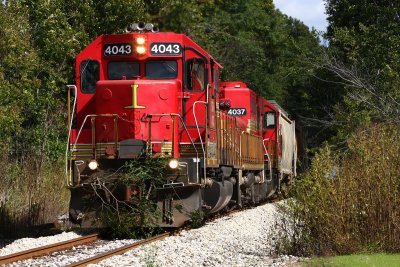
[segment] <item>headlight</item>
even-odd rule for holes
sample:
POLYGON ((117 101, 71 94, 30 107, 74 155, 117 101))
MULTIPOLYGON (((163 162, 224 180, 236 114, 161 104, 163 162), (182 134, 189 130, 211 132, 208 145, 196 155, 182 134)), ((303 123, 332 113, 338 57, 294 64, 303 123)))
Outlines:
POLYGON ((93 160, 90 161, 88 165, 89 169, 94 170, 96 170, 98 167, 98 163, 97 161, 93 159, 93 160))
POLYGON ((169 167, 172 169, 176 169, 178 167, 179 163, 177 159, 171 159, 169 162, 169 167))
POLYGON ((139 54, 145 54, 146 50, 144 46, 137 46, 136 48, 136 52, 139 54))
POLYGON ((143 37, 137 37, 136 39, 136 43, 139 45, 141 45, 145 44, 145 38, 143 37))

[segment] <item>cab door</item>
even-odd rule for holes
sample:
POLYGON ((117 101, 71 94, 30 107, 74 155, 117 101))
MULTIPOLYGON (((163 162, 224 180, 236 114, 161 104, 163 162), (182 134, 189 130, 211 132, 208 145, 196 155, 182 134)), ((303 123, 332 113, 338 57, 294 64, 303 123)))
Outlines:
MULTIPOLYGON (((184 72, 184 80, 182 96, 182 105, 183 103, 182 114, 183 120, 193 141, 197 144, 199 149, 201 149, 201 141, 205 143, 207 123, 207 109, 205 104, 207 101, 206 97, 208 81, 208 58, 196 51, 185 49, 184 72)), ((190 139, 184 129, 181 129, 181 142, 190 144, 190 139)))

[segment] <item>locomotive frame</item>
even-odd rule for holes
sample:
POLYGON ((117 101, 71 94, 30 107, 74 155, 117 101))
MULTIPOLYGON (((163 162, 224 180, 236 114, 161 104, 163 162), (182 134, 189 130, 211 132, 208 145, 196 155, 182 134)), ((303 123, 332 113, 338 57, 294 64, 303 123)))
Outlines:
MULTIPOLYGON (((76 85, 68 85, 68 107, 69 135, 67 147, 66 171, 71 192, 70 217, 72 221, 86 227, 97 225, 99 202, 88 203, 82 200, 93 193, 91 189, 96 182, 106 184, 110 182, 112 174, 121 170, 126 163, 139 157, 161 157, 169 159, 169 176, 164 186, 156 189, 156 200, 162 216, 159 226, 178 227, 189 221, 193 212, 205 210, 209 213, 216 213, 226 209, 257 203, 272 196, 279 187, 280 183, 290 181, 296 174, 296 150, 295 124, 277 103, 265 100, 250 89, 242 82, 220 82, 219 75, 222 66, 202 48, 183 34, 155 32, 150 25, 136 24, 126 34, 102 35, 86 47, 76 58, 76 85), (71 110, 71 91, 75 96, 71 110), (183 211, 176 206, 186 207, 183 211)), ((121 201, 128 200, 132 196, 131 187, 127 186, 120 195, 121 201)))

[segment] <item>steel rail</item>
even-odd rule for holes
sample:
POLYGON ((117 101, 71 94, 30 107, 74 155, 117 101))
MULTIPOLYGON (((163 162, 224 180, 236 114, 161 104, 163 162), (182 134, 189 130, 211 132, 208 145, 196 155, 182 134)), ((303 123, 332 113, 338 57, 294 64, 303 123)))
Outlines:
POLYGON ((90 264, 94 264, 111 257, 116 255, 120 255, 128 251, 141 246, 144 245, 160 240, 164 239, 169 236, 170 236, 170 232, 167 232, 147 239, 136 242, 132 244, 126 245, 116 249, 108 251, 90 258, 85 259, 68 265, 68 267, 77 267, 86 266, 90 264))
POLYGON ((100 240, 99 234, 93 234, 61 242, 28 250, 15 253, 0 257, 0 265, 8 264, 14 262, 42 256, 48 255, 54 252, 71 249, 72 247, 81 245, 94 242, 95 241, 100 240))

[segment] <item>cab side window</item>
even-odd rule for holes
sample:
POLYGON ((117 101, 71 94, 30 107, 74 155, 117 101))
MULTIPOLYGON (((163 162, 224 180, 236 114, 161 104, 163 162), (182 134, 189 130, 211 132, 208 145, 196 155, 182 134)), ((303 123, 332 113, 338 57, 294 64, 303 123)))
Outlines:
POLYGON ((81 62, 80 67, 80 71, 81 75, 80 80, 81 91, 84 93, 94 93, 96 90, 96 83, 100 78, 100 65, 98 61, 92 60, 88 59, 90 60, 85 60, 81 62))
POLYGON ((205 89, 207 80, 206 75, 206 69, 204 61, 200 59, 196 58, 192 59, 190 59, 186 61, 186 86, 189 91, 201 91, 205 89))
POLYGON ((263 124, 264 129, 273 128, 275 127, 276 123, 276 121, 275 112, 266 112, 264 118, 264 126, 263 124))

